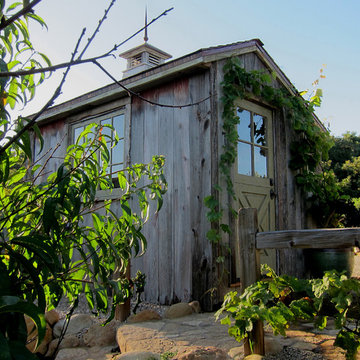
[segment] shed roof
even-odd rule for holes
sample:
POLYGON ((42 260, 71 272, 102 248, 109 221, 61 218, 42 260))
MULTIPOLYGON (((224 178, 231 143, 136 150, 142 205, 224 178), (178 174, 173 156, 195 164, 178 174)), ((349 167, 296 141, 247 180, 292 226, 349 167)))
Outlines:
MULTIPOLYGON (((121 83, 128 88, 134 91, 138 91, 145 88, 167 80, 172 77, 176 77, 180 73, 187 73, 206 66, 210 63, 218 60, 248 53, 256 53, 270 70, 276 73, 279 81, 293 94, 298 94, 296 88, 292 85, 290 81, 263 47, 263 43, 258 39, 238 42, 230 44, 200 49, 196 51, 137 74, 123 79, 121 83)), ((115 83, 105 86, 50 108, 37 120, 40 122, 48 122, 81 110, 89 106, 94 106, 114 99, 127 94, 125 90, 115 83)))

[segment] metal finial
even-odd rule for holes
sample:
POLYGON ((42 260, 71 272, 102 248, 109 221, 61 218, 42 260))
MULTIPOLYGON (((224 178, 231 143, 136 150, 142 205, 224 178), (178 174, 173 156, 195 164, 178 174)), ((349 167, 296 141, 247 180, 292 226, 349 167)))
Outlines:
POLYGON ((147 42, 148 40, 147 24, 147 6, 145 9, 145 32, 144 41, 147 42))

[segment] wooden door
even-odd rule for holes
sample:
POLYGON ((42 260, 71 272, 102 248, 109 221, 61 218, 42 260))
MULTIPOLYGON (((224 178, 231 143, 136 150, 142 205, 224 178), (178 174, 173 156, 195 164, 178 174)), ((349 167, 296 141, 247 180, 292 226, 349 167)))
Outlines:
MULTIPOLYGON (((241 123, 237 126, 238 137, 237 162, 234 171, 234 188, 237 199, 235 205, 235 209, 244 208, 256 208, 258 213, 258 224, 260 232, 275 230, 275 211, 274 188, 274 174, 272 120, 272 111, 266 108, 251 102, 243 100, 237 104, 237 113, 241 123)), ((260 259, 261 263, 266 263, 276 270, 276 253, 273 249, 266 252, 262 253, 260 259)), ((235 272, 238 274, 238 267, 235 272)))

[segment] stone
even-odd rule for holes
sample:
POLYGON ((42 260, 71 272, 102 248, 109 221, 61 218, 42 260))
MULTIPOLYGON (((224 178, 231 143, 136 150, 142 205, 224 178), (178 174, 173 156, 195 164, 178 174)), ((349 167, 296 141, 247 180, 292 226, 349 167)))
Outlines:
POLYGON ((268 354, 273 354, 282 351, 283 347, 283 345, 280 338, 278 337, 267 337, 266 335, 265 340, 265 353, 268 354))
POLYGON ((149 309, 148 310, 144 310, 136 314, 131 315, 127 320, 128 323, 136 323, 140 322, 157 320, 161 320, 161 316, 155 310, 149 309))
POLYGON ((226 360, 231 359, 229 355, 223 350, 222 349, 211 346, 202 347, 200 346, 189 346, 185 351, 181 353, 176 355, 176 359, 179 360, 226 360))
POLYGON ((190 305, 193 311, 193 313, 201 313, 201 307, 199 301, 193 301, 189 303, 189 307, 190 305))
MULTIPOLYGON (((59 346, 59 349, 68 348, 73 348, 78 347, 82 344, 81 343, 80 339, 75 335, 71 334, 64 337, 59 346)), ((51 341, 48 347, 47 354, 46 352, 46 357, 51 357, 54 353, 56 348, 59 341, 59 339, 58 338, 51 341)))
POLYGON ((173 350, 175 346, 175 342, 161 335, 158 331, 134 324, 135 325, 123 325, 118 328, 116 332, 116 337, 117 343, 120 349, 121 353, 124 353, 142 350, 143 351, 149 351, 161 354, 162 353, 173 350))
POLYGON ((117 328, 121 325, 120 321, 114 320, 104 326, 100 324, 96 324, 92 325, 84 335, 83 338, 86 346, 106 346, 110 345, 115 344, 116 340, 116 332, 117 328))
POLYGON ((160 355, 152 352, 147 352, 137 351, 135 352, 130 352, 123 354, 117 355, 112 359, 115 360, 159 360, 161 359, 160 355))
POLYGON ((254 354, 252 354, 247 356, 243 359, 246 360, 260 360, 264 358, 262 355, 254 354))
POLYGON ((51 342, 53 337, 52 332, 52 330, 49 324, 46 324, 46 329, 45 336, 43 340, 37 349, 36 349, 38 333, 37 329, 35 325, 35 324, 31 318, 25 315, 25 321, 27 329, 28 334, 27 341, 30 341, 26 346, 28 350, 34 353, 35 352, 39 353, 43 355, 47 352, 47 348, 49 343, 51 342))
POLYGON ((43 340, 39 346, 36 350, 36 353, 41 353, 39 354, 45 355, 47 351, 49 343, 53 340, 53 336, 52 329, 49 324, 46 324, 46 331, 45 336, 43 340))
POLYGON ((115 354, 111 352, 111 347, 93 347, 91 348, 65 348, 60 350, 55 360, 112 360, 115 354))
POLYGON ((178 303, 169 307, 165 312, 164 317, 170 319, 181 317, 185 316, 190 315, 193 313, 193 308, 187 303, 178 303))
POLYGON ((88 349, 80 348, 64 348, 59 351, 56 357, 56 360, 81 360, 85 359, 90 355, 87 350, 88 349))
MULTIPOLYGON (((93 316, 85 314, 76 314, 71 317, 70 322, 67 329, 66 334, 75 334, 82 331, 83 329, 91 327, 94 324, 95 320, 93 316)), ((65 321, 65 319, 60 319, 55 325, 53 329, 53 334, 55 338, 59 337, 65 321)))
POLYGON ((45 318, 47 322, 50 326, 53 326, 59 321, 60 317, 58 312, 54 309, 51 310, 46 312, 45 314, 45 318))
POLYGON ((238 360, 243 359, 244 353, 244 346, 240 346, 232 348, 228 351, 228 355, 232 358, 230 359, 238 360))

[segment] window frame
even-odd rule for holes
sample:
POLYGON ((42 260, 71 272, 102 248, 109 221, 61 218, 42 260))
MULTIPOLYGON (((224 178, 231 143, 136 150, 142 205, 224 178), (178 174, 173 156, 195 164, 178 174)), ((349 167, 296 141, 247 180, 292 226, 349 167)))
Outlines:
MULTIPOLYGON (((239 139, 237 143, 247 144, 251 146, 251 175, 242 174, 238 172, 238 149, 237 147, 236 165, 234 169, 236 176, 242 178, 242 181, 251 183, 251 182, 263 179, 267 179, 271 178, 274 173, 274 154, 270 152, 274 152, 273 127, 273 110, 266 106, 261 104, 261 105, 248 100, 239 100, 235 102, 236 112, 237 114, 238 108, 240 108, 254 114, 259 115, 266 119, 266 137, 267 145, 265 146, 259 145, 254 142, 253 133, 253 129, 251 129, 252 136, 251 141, 243 140, 239 139), (265 148, 268 154, 267 153, 266 159, 267 175, 264 177, 254 175, 256 169, 255 162, 254 147, 261 149, 261 148, 265 148), (269 157, 273 158, 269 162, 269 157)), ((236 127, 236 131, 238 131, 238 127, 236 127)))
MULTIPOLYGON (((100 122, 111 117, 112 118, 122 114, 124 115, 123 132, 123 142, 123 161, 122 163, 124 168, 130 165, 130 155, 129 151, 130 147, 130 117, 131 113, 130 104, 130 99, 119 101, 118 106, 106 109, 102 106, 96 108, 97 112, 93 111, 89 111, 86 115, 80 115, 70 118, 68 124, 68 144, 70 145, 75 143, 74 133, 75 129, 81 127, 85 127, 92 123, 96 123, 100 124, 100 122)), ((122 192, 121 188, 114 188, 111 190, 97 190, 96 195, 97 200, 100 201, 108 199, 114 199, 121 196, 122 192)))

